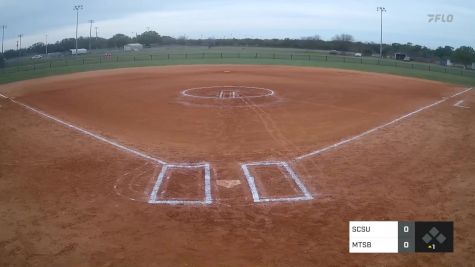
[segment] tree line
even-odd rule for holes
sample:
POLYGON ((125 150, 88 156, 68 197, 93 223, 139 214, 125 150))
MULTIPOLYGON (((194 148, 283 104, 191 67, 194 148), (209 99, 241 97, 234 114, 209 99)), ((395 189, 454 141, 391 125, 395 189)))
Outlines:
MULTIPOLYGON (((247 38, 238 39, 234 38, 230 39, 217 39, 213 38, 203 39, 191 39, 184 37, 175 38, 168 36, 162 36, 154 31, 147 31, 134 37, 119 33, 108 39, 99 37, 78 37, 78 48, 89 48, 90 41, 93 49, 121 48, 125 45, 131 43, 140 43, 147 47, 158 45, 183 45, 206 46, 210 47, 217 46, 242 46, 284 48, 315 49, 320 50, 336 50, 342 53, 349 52, 358 52, 365 56, 379 55, 380 45, 377 43, 355 41, 352 35, 346 34, 340 34, 327 41, 321 39, 318 35, 296 39, 284 38, 286 39, 269 39, 247 38)), ((454 62, 462 64, 467 67, 475 61, 475 52, 473 48, 468 46, 462 46, 456 49, 450 46, 439 47, 436 49, 431 49, 427 47, 410 43, 403 44, 397 43, 383 44, 383 48, 382 52, 384 57, 391 56, 395 53, 404 53, 417 61, 428 62, 433 62, 444 61, 449 59, 454 62)), ((18 50, 11 49, 4 52, 0 59, 0 64, 2 64, 2 57, 8 59, 24 55, 41 54, 45 53, 45 44, 41 42, 37 42, 29 47, 18 50)), ((48 45, 48 53, 61 52, 65 52, 75 48, 75 38, 66 38, 48 45)))

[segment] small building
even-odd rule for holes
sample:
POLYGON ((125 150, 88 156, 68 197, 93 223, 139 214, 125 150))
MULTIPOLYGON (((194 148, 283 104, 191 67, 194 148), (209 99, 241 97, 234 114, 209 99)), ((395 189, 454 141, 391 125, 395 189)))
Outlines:
POLYGON ((143 50, 143 45, 139 43, 132 43, 130 44, 124 45, 124 51, 139 51, 143 50))
POLYGON ((76 49, 70 49, 71 53, 71 55, 76 55, 77 52, 77 55, 84 54, 86 54, 88 52, 87 49, 82 49, 84 48, 79 49, 78 47, 77 51, 76 53, 76 49))
POLYGON ((394 59, 399 60, 404 60, 406 58, 406 54, 402 53, 395 53, 394 55, 394 59))

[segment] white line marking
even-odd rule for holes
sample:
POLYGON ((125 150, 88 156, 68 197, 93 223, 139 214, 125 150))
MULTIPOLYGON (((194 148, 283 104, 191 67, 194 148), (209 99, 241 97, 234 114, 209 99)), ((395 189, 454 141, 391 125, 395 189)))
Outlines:
POLYGON ((80 132, 101 141, 109 144, 119 149, 132 154, 154 162, 161 164, 166 164, 166 162, 157 158, 151 156, 139 151, 135 149, 129 148, 123 145, 99 135, 86 130, 66 122, 44 112, 29 106, 25 104, 12 99, 9 99, 13 102, 25 108, 38 114, 54 121, 65 126, 80 132))
POLYGON ((470 107, 462 105, 462 104, 464 101, 465 100, 461 100, 459 101, 452 106, 463 108, 470 108, 470 107))
POLYGON ((211 99, 222 98, 221 93, 217 96, 206 96, 194 95, 189 92, 191 92, 195 90, 213 88, 237 88, 235 87, 241 88, 258 89, 267 92, 261 95, 247 96, 240 96, 238 97, 252 98, 256 98, 263 97, 272 96, 276 93, 273 90, 265 88, 255 87, 244 86, 234 85, 225 85, 223 86, 214 86, 204 87, 190 88, 182 91, 181 94, 184 96, 198 98, 211 99))
POLYGON ((8 99, 8 97, 2 94, 0 94, 0 97, 7 99, 8 99))
POLYGON ((314 199, 303 183, 292 169, 286 162, 276 161, 269 161, 267 162, 256 162, 241 164, 242 169, 249 185, 254 202, 287 202, 308 200, 314 199), (255 179, 250 173, 248 166, 270 166, 275 165, 283 167, 288 173, 297 186, 303 194, 303 196, 291 197, 272 198, 266 197, 260 197, 258 191, 257 187, 255 183, 255 179))
POLYGON ((322 148, 298 157, 294 160, 299 160, 322 153, 329 150, 333 149, 342 145, 358 139, 371 133, 393 124, 412 116, 422 111, 442 103, 448 100, 457 96, 465 93, 471 90, 473 88, 469 88, 451 96, 444 98, 443 99, 431 104, 418 109, 412 112, 402 116, 382 125, 376 127, 357 135, 347 139, 345 139, 339 142, 322 148))
POLYGON ((148 203, 153 204, 163 204, 178 205, 176 204, 188 205, 201 204, 206 205, 212 203, 211 186, 210 163, 198 163, 196 164, 167 164, 163 165, 162 169, 150 194, 148 203), (158 193, 162 184, 167 171, 167 170, 171 168, 204 168, 205 173, 204 177, 205 187, 205 196, 204 200, 186 200, 164 199, 158 199, 158 193))

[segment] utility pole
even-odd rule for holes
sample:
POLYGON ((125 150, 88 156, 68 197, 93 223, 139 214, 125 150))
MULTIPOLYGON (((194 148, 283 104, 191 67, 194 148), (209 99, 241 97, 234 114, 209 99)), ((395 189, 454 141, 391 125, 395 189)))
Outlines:
POLYGON ((383 15, 382 17, 383 12, 386 12, 386 9, 383 7, 377 7, 377 11, 380 12, 380 27, 381 25, 380 30, 381 28, 380 35, 380 58, 382 58, 382 46, 383 30, 383 15))
POLYGON ((7 28, 7 25, 2 25, 2 51, 1 49, 3 55, 4 49, 4 36, 5 28, 7 28))
POLYGON ((98 28, 96 25, 95 30, 95 39, 96 37, 95 42, 95 48, 97 49, 98 44, 97 46, 98 36, 98 28))
POLYGON ((75 55, 79 54, 78 53, 78 20, 79 10, 82 10, 83 8, 83 6, 81 5, 75 5, 73 10, 77 11, 76 12, 76 23, 77 21, 76 26, 76 33, 75 48, 76 52, 75 55))
POLYGON ((90 20, 88 21, 90 24, 90 29, 89 44, 89 50, 91 50, 91 46, 92 32, 92 26, 94 22, 94 20, 90 20))
POLYGON ((45 38, 45 53, 47 59, 48 56, 48 36, 46 33, 45 38))
POLYGON ((23 34, 20 34, 18 35, 19 39, 19 55, 21 55, 21 42, 23 34))

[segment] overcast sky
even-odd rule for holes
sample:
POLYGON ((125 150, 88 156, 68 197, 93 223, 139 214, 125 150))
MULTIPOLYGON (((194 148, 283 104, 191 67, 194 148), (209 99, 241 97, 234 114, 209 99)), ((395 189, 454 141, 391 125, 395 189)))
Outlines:
POLYGON ((335 34, 350 33, 357 41, 374 42, 379 43, 379 14, 376 10, 376 6, 383 6, 388 10, 384 15, 384 43, 405 43, 410 42, 434 48, 438 46, 449 45, 456 47, 463 45, 475 46, 475 0, 390 0, 363 0, 359 1, 341 0, 326 1, 310 0, 185 0, 176 1, 148 0, 95 0, 0 0, 0 24, 8 24, 5 34, 5 49, 15 48, 18 34, 23 34, 22 46, 28 46, 36 42, 43 42, 47 33, 49 42, 75 36, 76 17, 72 6, 80 4, 84 6, 79 15, 79 35, 89 36, 88 20, 94 19, 100 37, 108 38, 117 33, 122 33, 132 36, 136 32, 141 33, 149 28, 165 35, 176 37, 185 35, 191 38, 223 37, 296 38, 318 34, 325 40, 331 39, 335 34), (428 22, 430 14, 453 15, 453 22, 428 22))

